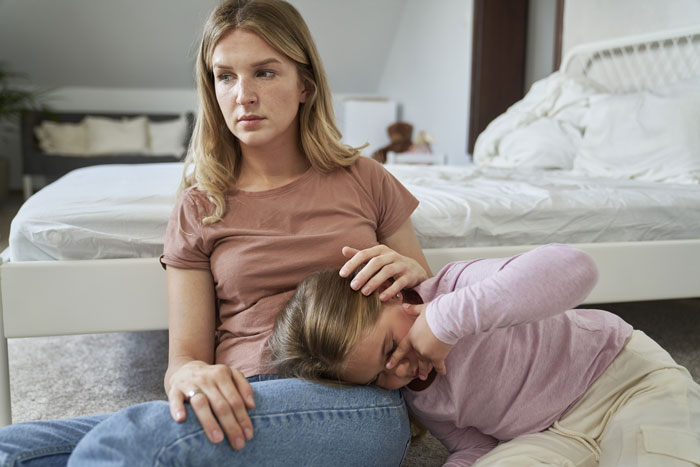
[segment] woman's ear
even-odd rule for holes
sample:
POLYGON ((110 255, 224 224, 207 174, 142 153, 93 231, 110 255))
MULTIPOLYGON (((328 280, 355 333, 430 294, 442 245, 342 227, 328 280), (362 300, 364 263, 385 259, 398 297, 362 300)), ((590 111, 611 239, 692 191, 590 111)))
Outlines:
POLYGON ((305 103, 308 98, 313 91, 313 85, 307 80, 302 78, 301 85, 300 103, 305 103))

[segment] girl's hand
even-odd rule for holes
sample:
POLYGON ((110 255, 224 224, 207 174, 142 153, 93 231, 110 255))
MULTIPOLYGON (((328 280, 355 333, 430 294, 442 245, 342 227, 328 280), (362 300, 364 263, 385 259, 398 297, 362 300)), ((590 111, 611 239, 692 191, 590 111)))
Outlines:
POLYGON ((385 301, 399 293, 402 289, 413 287, 428 278, 426 271, 416 260, 398 253, 384 245, 378 245, 361 251, 351 247, 343 247, 342 254, 349 259, 340 270, 341 277, 347 277, 360 266, 364 264, 361 270, 352 281, 351 286, 354 290, 362 290, 363 295, 369 295, 390 279, 394 279, 392 284, 380 294, 380 300, 385 301))
MULTIPOLYGON (((399 343, 396 349, 390 357, 386 365, 387 370, 393 368, 408 353, 413 349, 419 355, 420 359, 429 362, 439 374, 446 375, 445 359, 453 345, 447 344, 437 339, 431 330, 427 322, 425 315, 425 310, 428 304, 414 305, 405 303, 401 306, 407 311, 418 316, 408 333, 399 343)), ((419 370, 422 380, 424 375, 427 377, 427 373, 423 373, 424 369, 419 364, 419 370)))
POLYGON ((189 401, 209 440, 213 443, 221 443, 225 435, 233 448, 239 450, 243 448, 246 440, 253 438, 253 426, 246 410, 255 408, 252 387, 240 371, 224 365, 211 365, 201 361, 189 361, 171 375, 168 396, 171 414, 175 421, 183 422, 186 417, 184 403, 189 401))

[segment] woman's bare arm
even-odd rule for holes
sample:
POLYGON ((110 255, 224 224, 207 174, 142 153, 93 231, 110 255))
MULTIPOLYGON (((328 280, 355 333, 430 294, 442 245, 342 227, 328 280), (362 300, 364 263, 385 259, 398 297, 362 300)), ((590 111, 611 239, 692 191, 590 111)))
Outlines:
POLYGON ((214 282, 210 271, 185 269, 168 266, 166 271, 167 279, 169 318, 169 364, 165 379, 165 388, 168 395, 172 417, 179 422, 184 421, 186 396, 192 391, 202 391, 192 397, 189 402, 211 442, 218 443, 226 436, 234 449, 242 449, 246 441, 252 438, 252 424, 246 411, 254 407, 252 388, 244 376, 237 370, 224 365, 214 365, 216 306, 214 282))

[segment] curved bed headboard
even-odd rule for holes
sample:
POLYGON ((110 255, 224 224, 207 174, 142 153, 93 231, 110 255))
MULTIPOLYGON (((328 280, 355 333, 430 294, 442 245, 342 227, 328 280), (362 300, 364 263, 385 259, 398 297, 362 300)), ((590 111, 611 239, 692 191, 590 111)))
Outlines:
POLYGON ((608 92, 621 93, 645 90, 700 75, 700 26, 686 29, 658 32, 640 36, 632 36, 611 40, 579 45, 567 53, 560 67, 560 71, 570 76, 578 77, 608 92))

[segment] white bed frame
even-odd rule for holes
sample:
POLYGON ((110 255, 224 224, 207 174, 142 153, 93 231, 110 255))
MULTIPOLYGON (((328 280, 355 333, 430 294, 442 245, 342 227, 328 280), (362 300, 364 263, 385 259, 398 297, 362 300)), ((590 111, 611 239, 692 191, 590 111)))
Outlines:
MULTIPOLYGON (((11 423, 7 338, 163 329, 168 327, 165 276, 157 258, 80 261, 30 262, 4 262, 0 265, 1 313, 0 328, 0 426, 11 423)), ((586 302, 593 303, 700 297, 700 239, 642 242, 581 244, 577 246, 591 254, 598 264, 600 275, 599 282, 586 302)), ((561 71, 589 80, 604 89, 617 92, 648 88, 661 83, 656 76, 663 72, 665 83, 700 74, 700 28, 579 46, 570 52, 562 63, 561 71), (641 72, 642 64, 651 65, 651 72, 641 72)), ((425 252, 433 272, 454 259, 508 256, 531 249, 533 245, 475 248, 426 249, 425 252)))

